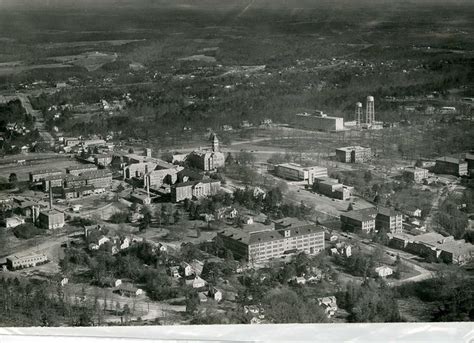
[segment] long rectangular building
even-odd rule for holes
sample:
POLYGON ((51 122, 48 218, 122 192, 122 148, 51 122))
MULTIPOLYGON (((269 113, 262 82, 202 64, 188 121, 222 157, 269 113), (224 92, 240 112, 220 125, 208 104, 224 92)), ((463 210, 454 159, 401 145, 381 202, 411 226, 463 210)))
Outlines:
POLYGON ((441 157, 436 160, 435 171, 438 174, 448 174, 458 176, 468 175, 468 166, 467 162, 457 159, 459 158, 447 157, 441 157))
POLYGON ((94 170, 92 171, 88 171, 76 176, 74 175, 70 175, 66 176, 64 183, 66 188, 78 187, 87 185, 91 185, 98 188, 107 188, 111 186, 112 182, 112 173, 107 170, 94 170))
POLYGON ((348 186, 344 185, 337 180, 332 178, 326 177, 318 177, 314 179, 313 189, 317 192, 332 198, 343 200, 350 199, 353 191, 353 187, 348 186))
POLYGON ((217 194, 220 189, 220 181, 218 180, 209 179, 209 180, 196 181, 192 181, 188 182, 175 184, 171 188, 171 200, 174 202, 178 202, 182 201, 186 199, 197 199, 217 194))
POLYGON ((55 176, 59 176, 63 174, 62 170, 56 169, 44 169, 46 170, 41 170, 30 172, 29 175, 30 182, 34 183, 39 182, 48 177, 55 176))
POLYGON ((313 113, 309 113, 305 112, 296 114, 294 120, 295 126, 305 129, 321 131, 337 131, 344 130, 344 119, 341 117, 337 117, 329 116, 321 111, 316 111, 313 113))
POLYGON ((269 231, 249 232, 236 228, 229 227, 217 233, 223 242, 225 247, 233 252, 235 258, 239 259, 243 258, 252 263, 259 263, 292 255, 303 252, 310 255, 315 255, 324 250, 324 229, 318 225, 307 222, 296 221, 284 227, 277 225, 277 229, 269 231))
POLYGON ((97 170, 97 166, 93 164, 84 164, 80 165, 70 166, 66 168, 66 173, 68 174, 77 176, 85 172, 97 170))
POLYGON ((280 177, 285 179, 297 181, 308 181, 309 184, 312 184, 316 178, 321 177, 327 177, 328 175, 327 168, 323 167, 316 166, 308 167, 304 167, 298 164, 294 163, 283 163, 275 166, 275 174, 280 177))
POLYGON ((48 257, 44 254, 40 254, 30 253, 32 254, 16 255, 11 255, 6 258, 7 267, 11 270, 15 270, 24 268, 33 267, 39 264, 45 263, 48 261, 48 257))

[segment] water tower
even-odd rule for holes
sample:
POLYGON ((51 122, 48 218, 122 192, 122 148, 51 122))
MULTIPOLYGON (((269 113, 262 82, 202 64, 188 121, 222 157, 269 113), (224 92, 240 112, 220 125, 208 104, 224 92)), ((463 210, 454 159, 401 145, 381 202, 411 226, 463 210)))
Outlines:
POLYGON ((366 123, 369 124, 373 124, 373 123, 375 120, 374 98, 373 96, 369 96, 367 97, 366 112, 366 123))

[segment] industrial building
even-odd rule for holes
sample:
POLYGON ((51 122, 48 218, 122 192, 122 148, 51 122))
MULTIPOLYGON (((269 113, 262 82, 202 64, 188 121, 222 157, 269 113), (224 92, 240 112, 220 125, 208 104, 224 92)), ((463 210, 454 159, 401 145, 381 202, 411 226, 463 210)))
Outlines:
POLYGON ((45 169, 47 170, 42 170, 34 171, 29 173, 29 179, 31 183, 35 183, 40 182, 45 178, 53 176, 59 176, 63 174, 64 173, 60 170, 56 169, 45 169))
POLYGON ((64 184, 65 188, 71 188, 84 186, 91 185, 97 188, 107 188, 111 186, 112 182, 112 173, 107 170, 93 170, 91 171, 84 172, 77 176, 73 175, 68 175, 65 177, 64 184))
POLYGON ((84 185, 86 186, 82 186, 67 188, 63 188, 62 193, 64 198, 68 200, 70 199, 81 198, 85 196, 91 195, 95 193, 95 187, 91 185, 84 185))
POLYGON ((416 183, 420 183, 424 180, 428 178, 428 170, 423 168, 412 167, 408 167, 404 170, 403 174, 410 180, 416 183))
POLYGON ((474 175, 474 153, 472 152, 470 153, 466 153, 465 160, 467 162, 468 166, 468 172, 470 176, 474 175))
POLYGON ((241 259, 243 258, 252 263, 259 263, 303 252, 309 255, 316 255, 325 249, 324 232, 323 228, 315 224, 290 218, 290 221, 285 219, 280 223, 275 223, 275 230, 252 232, 248 232, 237 228, 229 227, 219 232, 218 235, 223 241, 225 248, 231 250, 236 258, 241 259))
POLYGON ((313 190, 319 193, 335 199, 346 200, 351 198, 353 190, 353 187, 348 186, 344 185, 337 180, 332 178, 326 177, 318 177, 314 179, 313 190))
POLYGON ((323 131, 339 131, 344 130, 344 119, 341 117, 337 117, 329 116, 321 111, 316 111, 313 113, 309 113, 305 112, 296 114, 294 118, 294 125, 299 128, 312 130, 323 131))
POLYGON ((345 163, 363 163, 369 161, 372 157, 372 153, 371 148, 359 146, 350 146, 346 147, 343 147, 336 149, 336 157, 338 161, 345 163))
POLYGON ((40 254, 30 253, 32 254, 16 255, 11 255, 6 258, 6 263, 9 270, 14 270, 31 267, 48 262, 48 257, 44 254, 40 254))
POLYGON ((320 177, 328 177, 327 168, 323 167, 316 166, 310 167, 302 167, 301 165, 294 163, 287 163, 283 164, 275 165, 275 174, 279 177, 290 180, 299 181, 308 181, 308 184, 313 184, 315 178, 320 177))
POLYGON ((218 193, 220 189, 220 180, 209 179, 207 180, 197 181, 193 181, 182 183, 175 184, 171 188, 171 200, 174 202, 178 202, 182 201, 186 199, 200 198, 209 196, 214 195, 218 193))
POLYGON ((468 175, 468 163, 457 158, 449 157, 441 157, 436 160, 435 169, 436 174, 446 174, 458 176, 468 175))
POLYGON ((48 192, 50 187, 54 188, 58 188, 63 186, 64 175, 62 174, 58 174, 60 175, 55 175, 47 176, 42 179, 42 188, 44 192, 48 192))
POLYGON ((68 174, 77 176, 85 172, 87 172, 97 170, 97 166, 92 164, 84 164, 80 165, 70 166, 66 168, 66 173, 68 174))
POLYGON ((44 229, 49 229, 49 230, 61 228, 65 225, 65 222, 64 213, 56 210, 54 209, 47 209, 49 210, 40 211, 37 220, 37 226, 44 229))

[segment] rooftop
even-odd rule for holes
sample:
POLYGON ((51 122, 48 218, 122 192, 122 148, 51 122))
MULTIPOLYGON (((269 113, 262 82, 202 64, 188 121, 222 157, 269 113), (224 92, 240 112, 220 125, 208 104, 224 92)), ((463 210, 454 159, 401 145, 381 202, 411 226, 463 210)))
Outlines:
POLYGON ((383 215, 386 216, 395 217, 393 216, 402 215, 399 212, 391 208, 381 207, 378 208, 378 213, 383 215))
POLYGON ((45 174, 48 173, 62 173, 62 171, 58 169, 42 169, 44 170, 39 170, 30 172, 31 175, 45 174))
POLYGON ((77 170, 88 169, 92 169, 96 170, 98 168, 95 165, 91 164, 84 164, 80 165, 76 165, 70 166, 65 169, 70 170, 77 170))
POLYGON ((343 118, 341 117, 329 116, 321 111, 316 111, 315 113, 311 113, 305 112, 301 113, 297 113, 296 116, 302 117, 317 118, 321 118, 333 120, 343 120, 343 118))
POLYGON ((446 156, 442 157, 441 157, 437 159, 436 158, 436 162, 444 162, 456 164, 464 163, 465 162, 457 158, 446 156))
POLYGON ((342 147, 335 150, 339 150, 346 151, 361 150, 366 150, 371 148, 359 146, 348 146, 346 147, 342 147))

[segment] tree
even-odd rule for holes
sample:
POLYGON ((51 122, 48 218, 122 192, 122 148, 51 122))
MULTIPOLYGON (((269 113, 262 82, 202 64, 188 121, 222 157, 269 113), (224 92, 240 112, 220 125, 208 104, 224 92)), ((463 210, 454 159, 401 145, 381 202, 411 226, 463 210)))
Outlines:
POLYGON ((15 173, 11 173, 9 176, 9 182, 13 184, 16 184, 18 180, 17 174, 15 173))
POLYGON ((186 299, 185 303, 186 307, 186 313, 192 315, 197 310, 199 303, 199 299, 198 295, 196 291, 192 290, 193 291, 189 291, 186 295, 186 299))
POLYGON ((349 203, 347 210, 348 211, 352 211, 353 210, 353 206, 352 203, 349 203))

